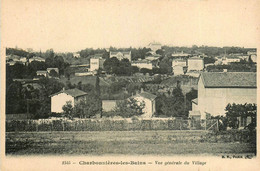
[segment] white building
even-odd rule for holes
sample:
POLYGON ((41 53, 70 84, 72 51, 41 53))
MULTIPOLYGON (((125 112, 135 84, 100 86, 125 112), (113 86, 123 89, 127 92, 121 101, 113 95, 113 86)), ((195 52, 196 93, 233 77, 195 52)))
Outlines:
POLYGON ((144 114, 142 115, 141 116, 141 117, 146 118, 151 118, 156 111, 155 106, 155 100, 157 96, 147 92, 142 91, 141 93, 137 94, 134 96, 132 97, 140 103, 144 103, 144 105, 145 105, 143 110, 144 114))
POLYGON ((161 49, 162 45, 158 42, 153 42, 151 43, 146 47, 149 48, 154 52, 155 52, 160 49, 161 49))
POLYGON ((110 58, 115 57, 119 60, 125 59, 129 59, 127 60, 131 61, 131 51, 127 52, 110 52, 110 58))
POLYGON ((253 54, 250 56, 252 61, 256 63, 257 63, 257 55, 255 54, 253 54))
POLYGON ((203 58, 195 57, 191 58, 190 57, 187 61, 188 67, 188 71, 199 71, 204 69, 204 62, 203 58))
POLYGON ((42 76, 47 77, 47 71, 44 70, 40 70, 36 72, 37 76, 42 76))
POLYGON ((187 64, 186 60, 178 59, 173 59, 172 62, 172 66, 174 69, 174 66, 183 66, 183 67, 187 65, 187 64))
POLYGON ((80 58, 80 53, 73 53, 73 57, 76 58, 80 58))
POLYGON ((137 66, 140 70, 142 68, 146 68, 151 70, 153 67, 153 65, 151 61, 147 60, 139 60, 137 61, 132 61, 131 64, 133 66, 137 66))
POLYGON ((29 59, 29 63, 33 62, 32 61, 45 62, 45 59, 40 57, 33 57, 29 59))
POLYGON ((47 71, 49 75, 52 69, 53 70, 58 74, 59 74, 59 69, 57 68, 47 68, 47 71))
POLYGON ((174 66, 173 69, 174 76, 179 75, 184 75, 184 66, 178 65, 176 66, 174 66))
POLYGON ((66 90, 63 90, 50 96, 51 98, 51 112, 60 113, 64 112, 63 111, 62 107, 67 103, 65 102, 71 101, 72 106, 73 106, 79 102, 81 101, 79 100, 84 100, 86 98, 87 94, 87 93, 76 88, 72 89, 66 90))
POLYGON ((178 52, 172 53, 171 57, 172 56, 174 58, 186 58, 190 56, 191 56, 191 54, 185 53, 182 51, 183 52, 178 52))
POLYGON ((235 56, 228 56, 224 58, 223 57, 222 64, 227 65, 234 62, 240 62, 241 59, 239 57, 235 56))
POLYGON ((198 85, 198 98, 192 101, 192 110, 188 116, 192 117, 199 114, 201 119, 206 119, 206 114, 210 114, 212 116, 225 115, 225 108, 230 102, 230 104, 234 103, 238 104, 253 103, 257 103, 256 73, 250 72, 205 72, 200 75, 198 85))
POLYGON ((94 71, 97 70, 101 68, 102 70, 103 66, 104 60, 102 57, 92 57, 94 58, 90 58, 90 71, 94 71))

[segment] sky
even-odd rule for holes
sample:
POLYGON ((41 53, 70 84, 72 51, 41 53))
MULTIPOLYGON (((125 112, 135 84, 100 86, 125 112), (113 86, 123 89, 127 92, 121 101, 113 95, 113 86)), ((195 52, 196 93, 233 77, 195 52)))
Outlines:
POLYGON ((47 0, 2 0, 1 9, 2 20, 1 29, 2 45, 6 47, 31 48, 36 51, 40 50, 44 51, 51 48, 56 52, 75 52, 87 48, 129 47, 143 47, 154 41, 159 42, 164 45, 183 46, 201 45, 214 46, 229 46, 256 47, 260 37, 259 32, 259 22, 260 1, 250 0, 221 0, 217 1, 207 0, 130 0, 57 0, 53 1, 47 0))

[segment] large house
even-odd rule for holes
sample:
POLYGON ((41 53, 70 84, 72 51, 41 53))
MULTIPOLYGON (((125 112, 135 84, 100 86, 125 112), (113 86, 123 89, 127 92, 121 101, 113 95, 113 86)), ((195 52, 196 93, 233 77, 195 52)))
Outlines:
POLYGON ((60 113, 64 112, 63 111, 62 107, 67 103, 65 102, 71 101, 72 106, 74 107, 74 105, 81 101, 85 99, 87 95, 87 93, 76 88, 73 89, 63 90, 57 93, 51 95, 51 112, 60 113))
POLYGON ((153 66, 153 63, 151 61, 144 59, 142 60, 132 61, 131 64, 133 66, 135 66, 139 68, 139 69, 144 68, 152 70, 153 66))
POLYGON ((204 62, 203 58, 195 57, 191 57, 193 58, 189 58, 187 61, 188 67, 188 71, 199 71, 204 69, 204 62))
POLYGON ((137 94, 132 97, 133 98, 138 102, 140 103, 144 103, 144 105, 145 105, 143 110, 144 114, 142 115, 141 116, 141 117, 146 118, 151 118, 156 111, 155 106, 155 100, 157 96, 147 92, 143 91, 141 91, 141 92, 137 94))
POLYGON ((90 71, 94 71, 99 69, 102 68, 103 68, 104 59, 101 57, 92 57, 94 58, 90 58, 90 71))
POLYGON ((146 47, 149 48, 154 52, 155 52, 160 49, 161 49, 162 45, 160 43, 156 42, 153 42, 151 43, 146 47))
POLYGON ((192 110, 189 114, 190 117, 198 117, 201 119, 205 119, 207 114, 209 114, 212 116, 224 115, 226 106, 230 103, 230 104, 234 103, 238 104, 253 103, 257 103, 257 94, 256 77, 256 73, 250 72, 206 72, 201 74, 199 79, 198 86, 198 98, 192 101, 192 110))
POLYGON ((32 61, 45 62, 45 59, 40 57, 33 57, 29 59, 29 63, 33 62, 32 61))
POLYGON ((229 56, 225 57, 222 61, 222 64, 226 65, 230 64, 234 62, 240 62, 240 58, 236 56, 229 56))
POLYGON ((125 59, 129 59, 127 60, 131 61, 131 51, 127 52, 110 52, 110 58, 115 57, 119 60, 125 59))
POLYGON ((180 58, 183 59, 187 58, 187 57, 191 56, 191 54, 185 53, 183 51, 181 52, 176 52, 172 53, 171 57, 172 55, 172 58, 179 58, 180 60, 180 58))

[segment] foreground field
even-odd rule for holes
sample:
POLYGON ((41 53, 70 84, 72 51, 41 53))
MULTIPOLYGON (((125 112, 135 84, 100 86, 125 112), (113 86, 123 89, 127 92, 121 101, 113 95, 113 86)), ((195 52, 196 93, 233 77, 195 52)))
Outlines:
POLYGON ((92 131, 94 132, 28 132, 6 133, 6 154, 23 155, 66 155, 70 154, 75 155, 133 155, 177 155, 184 154, 207 155, 236 154, 254 154, 256 150, 256 145, 251 143, 229 142, 214 140, 214 142, 205 141, 204 139, 207 138, 207 132, 203 131, 114 131, 98 132, 92 131))

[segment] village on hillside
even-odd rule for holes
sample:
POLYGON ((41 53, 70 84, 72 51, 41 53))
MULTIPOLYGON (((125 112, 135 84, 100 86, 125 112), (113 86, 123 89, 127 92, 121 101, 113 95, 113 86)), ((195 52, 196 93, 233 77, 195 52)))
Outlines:
MULTIPOLYGON (((165 46, 157 42, 153 42, 142 48, 111 48, 97 49, 87 48, 78 52, 64 53, 57 53, 50 49, 45 52, 38 52, 31 49, 6 48, 6 128, 7 132, 20 131, 121 131, 146 130, 195 130, 218 131, 247 129, 253 131, 256 127, 256 113, 257 91, 256 75, 257 53, 255 48, 194 46, 190 47, 165 46)), ((179 141, 181 134, 176 137, 175 141, 179 141)), ((207 134, 201 139, 210 139, 207 134)), ((248 139, 252 138, 250 133, 248 139)))

